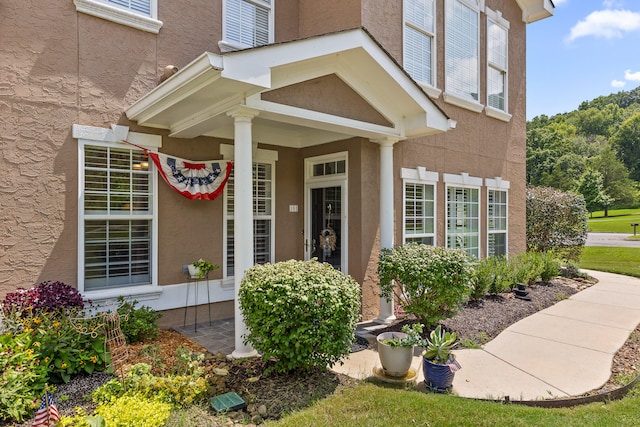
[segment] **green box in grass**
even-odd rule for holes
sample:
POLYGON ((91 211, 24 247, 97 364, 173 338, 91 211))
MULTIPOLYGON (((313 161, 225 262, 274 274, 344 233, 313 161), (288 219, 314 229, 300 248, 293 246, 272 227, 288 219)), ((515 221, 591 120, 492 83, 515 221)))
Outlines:
POLYGON ((224 411, 236 411, 242 409, 246 406, 246 402, 235 392, 230 392, 210 398, 210 404, 213 409, 217 412, 224 411))

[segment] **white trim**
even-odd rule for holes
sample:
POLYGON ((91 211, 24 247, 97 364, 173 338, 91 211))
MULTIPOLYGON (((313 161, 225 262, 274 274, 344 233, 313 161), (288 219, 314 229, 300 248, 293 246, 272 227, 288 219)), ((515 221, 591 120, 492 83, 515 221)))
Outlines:
POLYGON ((433 241, 433 246, 437 246, 437 223, 438 190, 439 174, 438 172, 428 171, 423 167, 420 166, 414 169, 401 168, 402 188, 402 244, 406 243, 407 238, 405 225, 406 219, 406 183, 412 183, 433 186, 433 232, 417 236, 412 235, 410 238, 415 237, 432 237, 433 241))
MULTIPOLYGON (((83 185, 85 180, 84 167, 84 149, 86 145, 114 147, 126 149, 137 149, 119 141, 132 139, 150 148, 158 148, 162 146, 162 137, 158 135, 153 135, 130 132, 126 126, 112 125, 111 129, 101 128, 74 124, 72 128, 72 137, 78 139, 78 201, 77 205, 78 225, 77 247, 78 251, 77 266, 77 284, 78 290, 85 297, 89 299, 103 299, 108 298, 112 295, 148 295, 158 297, 163 292, 158 286, 158 177, 155 167, 150 166, 154 172, 150 176, 152 213, 148 216, 152 223, 151 228, 151 285, 142 285, 126 286, 104 290, 84 291, 84 250, 85 238, 84 189, 83 185)), ((141 215, 141 219, 147 217, 141 215)))
POLYGON ((526 23, 530 23, 553 16, 554 10, 554 6, 551 0, 516 0, 522 11, 522 21, 526 23))
POLYGON ((74 0, 77 12, 83 13, 151 33, 158 34, 160 29, 163 25, 163 22, 157 19, 157 0, 150 0, 151 17, 139 13, 101 1, 95 0, 74 0))
POLYGON ((467 187, 480 188, 483 183, 483 179, 479 177, 474 177, 465 172, 460 173, 462 174, 453 174, 443 173, 443 181, 448 185, 463 187, 467 187))
POLYGON ((486 178, 485 181, 485 185, 488 189, 497 190, 509 190, 510 188, 510 181, 504 180, 500 177, 496 177, 492 179, 490 178, 486 178))
MULTIPOLYGON (((341 187, 341 200, 342 204, 341 225, 341 270, 344 274, 348 274, 348 265, 349 261, 348 252, 349 248, 348 241, 348 169, 349 165, 348 158, 348 152, 344 151, 325 155, 304 158, 305 181, 304 198, 304 242, 312 242, 311 229, 311 202, 310 193, 312 189, 331 187, 341 187), (314 164, 325 163, 329 161, 340 161, 345 160, 345 174, 330 175, 319 177, 312 177, 311 171, 314 164)), ((310 256, 309 246, 304 248, 304 258, 309 260, 310 256)))
POLYGON ((445 102, 471 111, 479 113, 483 111, 484 107, 481 103, 472 99, 463 98, 458 95, 456 95, 445 92, 443 98, 445 102))
MULTIPOLYGON (((485 114, 489 117, 500 120, 505 122, 509 122, 511 120, 512 116, 512 115, 506 112, 487 105, 485 108, 485 114)), ((506 104, 506 99, 505 102, 506 104)))

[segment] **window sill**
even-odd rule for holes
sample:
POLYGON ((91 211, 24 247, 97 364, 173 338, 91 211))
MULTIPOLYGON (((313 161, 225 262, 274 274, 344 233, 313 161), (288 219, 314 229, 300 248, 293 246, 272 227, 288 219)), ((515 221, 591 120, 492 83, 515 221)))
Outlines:
POLYGON ((432 98, 437 99, 438 99, 442 93, 442 90, 430 85, 418 82, 419 86, 424 90, 426 94, 432 98))
POLYGON ((224 40, 220 40, 218 43, 218 46, 221 52, 224 53, 242 50, 246 49, 251 48, 251 46, 239 44, 237 43, 224 40))
POLYGON ((512 117, 512 115, 501 110, 488 106, 485 109, 485 114, 490 117, 506 122, 510 121, 512 117))
POLYGON ((74 0, 77 11, 83 13, 127 26, 151 33, 158 34, 160 29, 163 25, 162 21, 107 4, 93 0, 74 0))
POLYGON ((444 95, 444 101, 450 104, 475 112, 480 113, 484 109, 483 105, 474 100, 466 99, 456 95, 449 94, 445 92, 444 95))
POLYGON ((152 285, 145 285, 141 286, 122 287, 118 288, 82 292, 83 298, 90 300, 95 304, 103 305, 102 304, 111 300, 116 300, 119 296, 130 297, 135 297, 139 299, 147 300, 158 299, 162 293, 162 289, 160 287, 152 285))

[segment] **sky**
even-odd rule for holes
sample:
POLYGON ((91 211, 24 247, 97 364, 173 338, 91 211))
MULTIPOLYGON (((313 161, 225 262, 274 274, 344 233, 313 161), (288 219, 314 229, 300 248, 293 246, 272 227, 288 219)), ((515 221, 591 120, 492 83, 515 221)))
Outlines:
POLYGON ((630 90, 640 86, 640 0, 552 0, 555 5, 554 16, 527 25, 527 120, 542 114, 549 116, 574 110, 584 101, 589 101, 599 96, 630 90))

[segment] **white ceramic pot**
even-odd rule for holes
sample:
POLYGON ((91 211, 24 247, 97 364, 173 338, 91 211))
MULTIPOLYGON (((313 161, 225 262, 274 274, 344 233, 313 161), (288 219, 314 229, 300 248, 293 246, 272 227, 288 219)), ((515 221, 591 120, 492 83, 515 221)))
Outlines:
POLYGON ((383 343, 384 340, 392 338, 402 338, 407 336, 407 334, 400 332, 386 332, 377 336, 379 358, 386 376, 387 375, 395 377, 402 377, 406 376, 411 366, 413 355, 413 346, 409 347, 393 347, 383 343))
POLYGON ((188 268, 189 274, 191 278, 200 278, 200 268, 195 266, 192 264, 188 264, 188 268))

